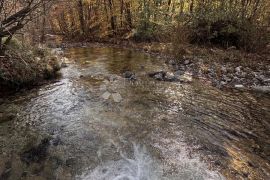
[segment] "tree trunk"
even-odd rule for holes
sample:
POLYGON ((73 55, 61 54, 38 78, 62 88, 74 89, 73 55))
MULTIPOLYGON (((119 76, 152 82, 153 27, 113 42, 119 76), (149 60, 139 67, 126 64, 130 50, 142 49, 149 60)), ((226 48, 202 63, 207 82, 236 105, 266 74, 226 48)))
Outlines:
POLYGON ((78 9, 80 25, 81 31, 84 36, 86 32, 85 31, 85 24, 84 15, 83 0, 78 0, 78 9))

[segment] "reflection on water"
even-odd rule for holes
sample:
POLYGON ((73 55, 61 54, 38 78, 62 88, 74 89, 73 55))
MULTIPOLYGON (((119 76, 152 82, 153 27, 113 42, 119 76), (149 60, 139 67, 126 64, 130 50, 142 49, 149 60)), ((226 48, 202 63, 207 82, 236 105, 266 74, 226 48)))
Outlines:
POLYGON ((184 84, 165 82, 157 82, 148 78, 147 73, 167 68, 162 61, 144 54, 127 50, 108 48, 79 48, 66 50, 66 54, 72 61, 68 68, 62 70, 63 76, 58 82, 35 89, 6 98, 0 106, 0 114, 11 114, 16 118, 0 123, 0 179, 107 179, 131 180, 176 179, 269 179, 270 175, 270 138, 269 109, 270 105, 269 96, 242 92, 223 92, 196 81, 190 84, 184 84), (119 93, 123 100, 116 104, 112 98, 106 100, 101 97, 105 92, 112 93, 119 93), (137 82, 131 82, 121 77, 124 71, 134 71, 137 77, 137 82))

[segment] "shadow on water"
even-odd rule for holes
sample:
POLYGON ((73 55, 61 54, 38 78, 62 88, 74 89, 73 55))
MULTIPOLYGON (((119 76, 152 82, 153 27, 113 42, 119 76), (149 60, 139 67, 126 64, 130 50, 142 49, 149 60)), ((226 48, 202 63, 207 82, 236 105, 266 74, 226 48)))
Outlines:
POLYGON ((0 118, 8 115, 13 120, 0 121, 0 179, 81 179, 85 180, 92 179, 147 180, 170 179, 269 179, 270 167, 270 133, 269 128, 270 106, 269 95, 255 94, 247 92, 223 92, 195 80, 189 84, 185 84, 155 81, 147 76, 148 72, 157 71, 168 67, 160 60, 144 54, 132 51, 112 48, 100 48, 78 48, 66 50, 66 54, 71 60, 68 68, 62 69, 63 78, 59 81, 31 91, 17 94, 3 99, 0 105, 0 118), (127 70, 135 73, 138 81, 129 81, 120 76, 127 70), (119 103, 114 102, 112 94, 119 94, 121 98, 119 103), (104 93, 110 95, 108 99, 103 97, 104 93))

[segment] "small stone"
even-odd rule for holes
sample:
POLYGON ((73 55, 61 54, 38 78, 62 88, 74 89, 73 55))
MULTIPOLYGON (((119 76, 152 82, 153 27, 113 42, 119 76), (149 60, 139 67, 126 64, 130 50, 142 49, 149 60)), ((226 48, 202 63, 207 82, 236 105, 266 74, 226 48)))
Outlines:
POLYGON ((190 61, 189 60, 185 60, 184 63, 184 65, 186 65, 190 64, 190 61))
POLYGON ((225 75, 223 75, 223 80, 227 82, 231 82, 233 80, 225 75))
POLYGON ((237 84, 236 86, 235 84, 235 88, 241 89, 244 88, 244 85, 237 84))
POLYGON ((115 103, 116 102, 118 103, 122 101, 122 98, 120 94, 118 93, 114 93, 113 92, 112 97, 115 103))
POLYGON ((131 80, 135 80, 136 78, 134 73, 130 71, 126 71, 123 75, 125 79, 126 78, 131 80))
POLYGON ((179 70, 174 73, 176 76, 180 76, 184 74, 186 72, 179 70))
POLYGON ((168 81, 175 81, 176 79, 173 73, 167 72, 165 76, 165 80, 168 81))
POLYGON ((40 57, 35 57, 35 61, 39 62, 41 59, 40 57))
POLYGON ((106 100, 108 100, 110 98, 111 94, 111 93, 107 91, 103 94, 102 95, 101 97, 106 100))
POLYGON ((175 61, 173 60, 171 60, 167 63, 171 65, 176 65, 175 61))
POLYGON ((225 85, 228 83, 224 81, 221 81, 220 84, 224 86, 225 85))
POLYGON ((163 80, 163 75, 161 73, 157 73, 159 74, 154 75, 154 78, 157 80, 163 80))
POLYGON ((227 72, 227 68, 224 66, 222 66, 221 69, 222 72, 225 73, 227 72))
POLYGON ((241 71, 241 66, 237 67, 236 66, 235 71, 238 73, 242 72, 241 71))
POLYGON ((192 78, 193 79, 191 75, 192 74, 186 73, 185 74, 179 77, 179 80, 182 82, 189 83, 187 82, 192 82, 192 78))

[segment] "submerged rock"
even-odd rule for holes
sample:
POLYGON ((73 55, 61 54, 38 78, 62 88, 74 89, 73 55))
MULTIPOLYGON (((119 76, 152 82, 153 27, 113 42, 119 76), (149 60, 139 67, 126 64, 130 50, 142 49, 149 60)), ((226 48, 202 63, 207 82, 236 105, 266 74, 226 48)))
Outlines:
POLYGON ((101 97, 106 100, 108 100, 110 98, 111 94, 111 93, 107 91, 103 94, 102 95, 101 97))
POLYGON ((134 73, 130 71, 125 71, 127 72, 123 73, 123 77, 130 80, 136 80, 136 78, 135 73, 134 73))
POLYGON ((118 93, 114 93, 113 92, 112 97, 115 103, 116 102, 118 103, 122 101, 122 98, 120 94, 118 93))

